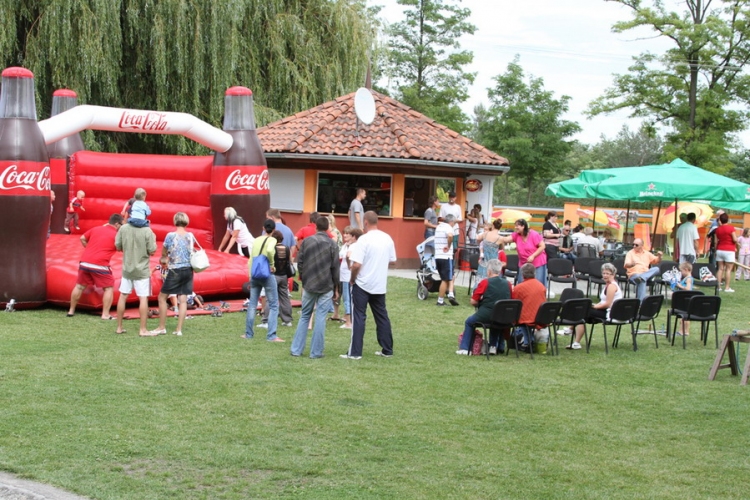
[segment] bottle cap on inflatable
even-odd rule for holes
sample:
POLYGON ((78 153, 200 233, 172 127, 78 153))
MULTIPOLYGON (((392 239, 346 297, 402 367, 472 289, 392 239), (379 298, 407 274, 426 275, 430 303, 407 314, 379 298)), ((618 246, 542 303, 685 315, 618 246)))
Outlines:
POLYGON ((254 114, 253 95, 251 90, 245 87, 236 86, 228 88, 225 94, 225 112, 223 126, 224 131, 237 130, 256 130, 254 114))
POLYGON ((53 92, 53 99, 52 103, 51 116, 55 116, 78 105, 78 100, 76 92, 68 89, 59 89, 53 92))
POLYGON ((25 68, 15 67, 11 67, 5 69, 2 73, 2 84, 0 95, 0 118, 27 118, 36 120, 35 94, 33 73, 25 68))

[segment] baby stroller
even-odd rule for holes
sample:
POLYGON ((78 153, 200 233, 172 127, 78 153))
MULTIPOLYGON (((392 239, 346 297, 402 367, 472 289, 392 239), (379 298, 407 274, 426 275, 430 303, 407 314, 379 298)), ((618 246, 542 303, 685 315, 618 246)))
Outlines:
POLYGON ((436 264, 434 256, 433 241, 435 237, 431 236, 417 246, 416 249, 420 258, 421 267, 416 272, 418 282, 417 289, 417 297, 421 300, 427 300, 429 293, 435 293, 439 291, 441 280, 437 272, 436 264))

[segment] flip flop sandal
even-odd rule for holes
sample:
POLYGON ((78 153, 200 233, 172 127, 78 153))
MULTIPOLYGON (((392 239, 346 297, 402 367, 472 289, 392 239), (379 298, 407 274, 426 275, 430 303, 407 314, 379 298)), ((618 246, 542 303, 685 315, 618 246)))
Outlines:
POLYGON ((223 301, 220 301, 220 305, 221 309, 230 309, 231 307, 232 306, 228 303, 223 301))
POLYGON ((214 317, 222 317, 223 315, 223 314, 220 310, 216 310, 212 312, 211 316, 214 317))

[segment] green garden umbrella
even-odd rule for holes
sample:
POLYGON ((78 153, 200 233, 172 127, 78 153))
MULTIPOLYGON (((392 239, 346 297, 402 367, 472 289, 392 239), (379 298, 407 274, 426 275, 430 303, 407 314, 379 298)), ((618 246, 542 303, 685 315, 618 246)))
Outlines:
POLYGON ((679 158, 667 164, 607 169, 611 176, 603 181, 599 170, 595 175, 583 170, 579 178, 585 183, 584 190, 591 198, 618 200, 631 200, 640 202, 653 201, 673 201, 678 200, 702 202, 713 204, 750 201, 750 185, 688 164, 679 158))

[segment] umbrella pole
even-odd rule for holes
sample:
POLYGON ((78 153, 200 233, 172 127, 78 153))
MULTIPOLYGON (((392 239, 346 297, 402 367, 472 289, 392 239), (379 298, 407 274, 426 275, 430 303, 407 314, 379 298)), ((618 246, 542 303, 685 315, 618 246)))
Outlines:
POLYGON ((654 246, 655 238, 660 214, 662 203, 663 202, 659 201, 658 206, 658 208, 656 216, 656 220, 654 224, 654 227, 652 235, 652 239, 651 250, 653 250, 654 246))
POLYGON ((592 220, 592 230, 596 231, 595 230, 597 205, 598 198, 595 198, 595 201, 593 209, 592 220))
POLYGON ((623 235, 623 244, 627 234, 629 226, 629 222, 630 206, 631 201, 632 200, 628 199, 626 216, 625 229, 623 235))
POLYGON ((677 243, 677 237, 678 215, 679 206, 678 204, 678 200, 676 197, 675 201, 674 222, 674 232, 673 245, 672 260, 679 262, 679 255, 675 255, 677 248, 676 241, 677 243))

